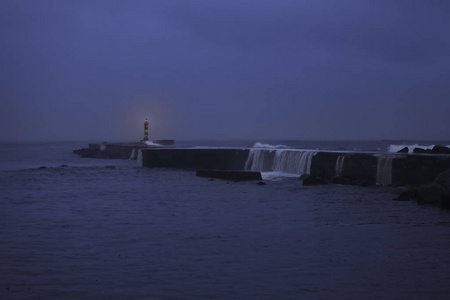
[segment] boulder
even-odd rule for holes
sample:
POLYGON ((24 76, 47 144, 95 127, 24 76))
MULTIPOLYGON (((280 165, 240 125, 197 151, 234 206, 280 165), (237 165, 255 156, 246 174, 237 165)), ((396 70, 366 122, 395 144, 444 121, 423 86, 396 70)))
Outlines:
POLYGON ((450 169, 447 170, 441 173, 435 178, 434 183, 436 183, 446 188, 446 189, 450 189, 450 169))
POLYGON ((314 175, 309 175, 309 176, 303 179, 303 183, 301 183, 305 186, 318 185, 324 185, 328 184, 328 182, 322 178, 314 175))
POLYGON ((408 153, 409 152, 409 148, 407 147, 405 147, 400 150, 396 152, 398 153, 408 153))
POLYGON ((443 146, 439 145, 435 145, 431 150, 431 153, 436 154, 450 154, 450 148, 443 146))
POLYGON ((397 198, 393 198, 392 200, 399 201, 406 201, 416 199, 417 195, 417 190, 413 189, 409 190, 407 190, 402 192, 397 198))
POLYGON ((196 172, 196 176, 222 179, 231 180, 241 181, 252 180, 262 180, 261 174, 260 172, 250 171, 240 171, 220 170, 197 170, 196 172))
POLYGON ((424 153, 431 153, 431 150, 430 149, 414 148, 413 151, 413 153, 421 154, 424 153))
POLYGON ((420 186, 417 191, 417 202, 420 204, 428 204, 440 206, 443 206, 443 201, 446 190, 444 187, 434 182, 432 183, 420 186))
POLYGON ((450 189, 447 189, 444 193, 443 195, 441 207, 446 209, 450 209, 450 189))
POLYGON ((439 206, 446 209, 450 209, 450 169, 446 169, 448 170, 442 172, 435 178, 433 182, 426 184, 422 185, 416 189, 411 189, 403 192, 397 197, 392 200, 403 201, 414 199, 416 199, 418 204, 427 204, 439 206))
POLYGON ((299 178, 299 180, 303 180, 309 177, 310 176, 312 175, 308 174, 302 174, 299 178))

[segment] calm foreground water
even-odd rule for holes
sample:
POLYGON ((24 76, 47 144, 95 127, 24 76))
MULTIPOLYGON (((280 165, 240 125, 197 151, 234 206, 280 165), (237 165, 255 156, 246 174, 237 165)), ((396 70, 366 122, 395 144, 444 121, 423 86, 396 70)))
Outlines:
POLYGON ((20 144, 2 143, 0 150, 0 299, 450 299, 450 213, 435 207, 419 206, 414 202, 391 201, 400 190, 388 187, 358 187, 334 185, 304 188, 297 178, 275 177, 262 187, 253 182, 230 182, 196 177, 195 172, 189 171, 141 168, 136 161, 83 159, 72 154, 72 150, 86 145, 82 143, 38 143, 20 144), (39 169, 43 164, 50 168, 39 169))

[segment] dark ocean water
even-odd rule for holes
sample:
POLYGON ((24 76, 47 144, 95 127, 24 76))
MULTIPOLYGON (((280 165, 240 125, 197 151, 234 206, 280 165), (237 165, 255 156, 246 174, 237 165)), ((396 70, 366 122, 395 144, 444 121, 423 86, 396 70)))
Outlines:
MULTIPOLYGON (((419 206, 414 202, 392 201, 400 189, 388 187, 358 187, 334 185, 305 188, 298 179, 290 177, 275 178, 262 187, 253 182, 230 182, 197 177, 190 171, 141 168, 136 161, 80 158, 72 153, 73 149, 85 147, 85 143, 0 143, 0 299, 450 299, 450 213, 435 207, 419 206)), ((311 149, 330 147, 334 150, 386 151, 392 142, 290 142, 269 142, 269 144, 311 149)), ((251 146, 253 142, 189 142, 185 145, 212 146, 251 146)))

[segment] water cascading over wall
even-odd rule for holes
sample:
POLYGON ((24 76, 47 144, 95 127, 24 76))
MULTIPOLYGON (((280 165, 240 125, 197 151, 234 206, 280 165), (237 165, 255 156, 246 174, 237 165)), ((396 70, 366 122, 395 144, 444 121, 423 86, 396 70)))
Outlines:
POLYGON ((261 149, 251 149, 246 164, 246 169, 249 170, 267 172, 275 172, 297 174, 310 174, 312 158, 316 153, 315 151, 301 150, 271 149, 273 150, 261 149))
POLYGON ((129 159, 130 160, 136 159, 136 149, 133 149, 129 159))
POLYGON ((377 184, 384 185, 388 185, 392 183, 392 161, 394 157, 392 156, 381 155, 377 155, 378 160, 377 167, 377 184))
POLYGON ((245 167, 246 170, 261 171, 273 171, 273 166, 275 151, 277 150, 259 150, 253 149, 249 151, 249 156, 246 162, 245 167))
POLYGON ((344 164, 346 155, 340 155, 337 159, 335 169, 335 176, 341 176, 343 172, 344 164))
POLYGON ((143 165, 143 156, 141 148, 140 150, 139 148, 138 153, 137 159, 140 165, 143 165))

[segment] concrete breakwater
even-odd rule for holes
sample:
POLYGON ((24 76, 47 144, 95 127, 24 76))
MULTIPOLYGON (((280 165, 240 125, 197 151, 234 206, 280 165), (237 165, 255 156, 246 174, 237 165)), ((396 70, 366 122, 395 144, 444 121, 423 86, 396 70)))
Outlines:
POLYGON ((332 183, 358 185, 391 185, 402 186, 423 184, 431 181, 442 172, 450 168, 450 155, 411 154, 395 153, 384 154, 371 153, 334 152, 288 149, 249 149, 207 148, 202 149, 192 148, 173 148, 151 149, 140 149, 143 167, 194 169, 249 170, 253 171, 286 173, 302 175, 307 174, 313 175, 332 183))
POLYGON ((89 144, 88 148, 78 149, 72 152, 83 157, 96 158, 124 159, 137 159, 137 151, 142 148, 150 148, 171 146, 174 144, 174 140, 156 140, 151 142, 123 143, 93 143, 89 144))
POLYGON ((103 143, 101 144, 90 144, 87 149, 74 150, 74 153, 87 157, 106 158, 139 159, 144 167, 163 168, 219 170, 242 170, 287 173, 300 175, 309 174, 330 183, 356 185, 375 185, 416 186, 433 181, 440 173, 450 168, 450 155, 441 154, 391 153, 346 152, 290 149, 240 148, 202 148, 152 147, 143 143, 121 143, 111 144, 103 143))
POLYGON ((153 149, 145 148, 139 150, 140 154, 139 155, 142 161, 142 166, 146 167, 161 168, 194 169, 202 169, 211 170, 215 169, 226 170, 245 170, 245 164, 249 155, 249 149, 205 148, 206 149, 191 148, 173 148, 153 149))

